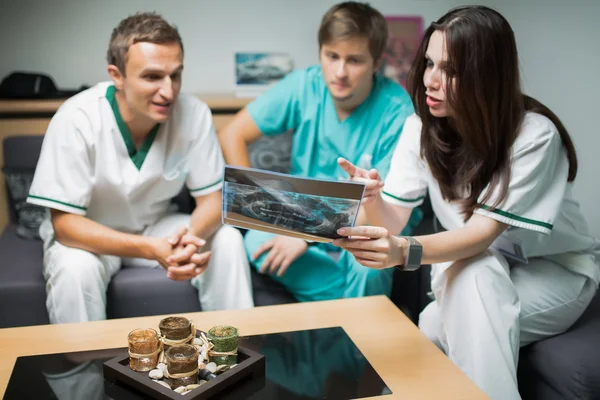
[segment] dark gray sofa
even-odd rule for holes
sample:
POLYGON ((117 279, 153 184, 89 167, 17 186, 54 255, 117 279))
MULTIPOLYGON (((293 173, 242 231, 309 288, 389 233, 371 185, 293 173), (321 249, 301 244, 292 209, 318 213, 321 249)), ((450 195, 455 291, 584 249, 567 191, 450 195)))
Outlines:
MULTIPOLYGON (((522 349, 519 370, 520 389, 525 399, 600 399, 600 296, 596 296, 592 304, 576 324, 568 332, 522 349)), ((45 304, 45 286, 42 274, 42 247, 40 241, 20 238, 17 234, 17 204, 9 197, 10 213, 10 223, 0 238, 0 328, 49 323, 45 304)), ((107 318, 117 318, 200 311, 196 291, 186 282, 175 282, 168 279, 162 269, 143 270, 124 267, 113 279, 109 287, 107 297, 107 318)), ((425 266, 418 271, 411 273, 395 272, 392 301, 399 307, 416 323, 420 312, 429 301, 429 268, 425 266)), ((43 136, 21 136, 7 138, 4 143, 5 170, 33 171, 38 159, 43 136)), ((289 149, 289 135, 280 138, 260 141, 251 148, 251 158, 254 165, 275 170, 284 170, 286 162, 285 154, 289 149)), ((292 302, 296 301, 284 288, 268 278, 252 271, 255 304, 259 306, 292 302)), ((426 217, 415 234, 431 233, 434 229, 434 219, 430 206, 426 203, 423 208, 426 217)), ((174 201, 183 212, 190 212, 194 203, 187 193, 181 193, 174 201)))

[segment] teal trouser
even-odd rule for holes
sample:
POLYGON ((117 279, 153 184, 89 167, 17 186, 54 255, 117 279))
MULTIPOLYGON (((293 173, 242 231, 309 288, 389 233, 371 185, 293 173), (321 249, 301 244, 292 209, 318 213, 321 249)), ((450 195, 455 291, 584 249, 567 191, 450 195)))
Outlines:
MULTIPOLYGON (((338 254, 339 258, 336 262, 333 256, 329 254, 328 250, 339 250, 328 244, 320 244, 316 246, 309 246, 308 251, 293 262, 283 276, 279 277, 275 274, 270 276, 282 284, 300 301, 308 301, 325 300, 383 294, 390 296, 392 284, 392 269, 378 270, 365 267, 359 264, 349 252, 342 251, 338 254)), ((245 244, 248 254, 251 254, 262 244, 276 235, 258 231, 249 231, 245 236, 245 244)), ((256 260, 251 263, 258 271, 268 252, 265 252, 256 260)))
MULTIPOLYGON (((312 301, 359 297, 384 294, 390 297, 392 288, 393 268, 382 270, 377 270, 360 265, 351 254, 329 244, 319 244, 315 246, 310 246, 307 251, 294 262, 290 266, 283 276, 279 277, 275 274, 270 276, 282 284, 300 301, 312 301)), ((247 232, 244 240, 247 253, 251 255, 262 244, 276 235, 253 230, 247 232)), ((422 212, 417 208, 412 214, 408 226, 401 234, 409 235, 422 218, 422 212)), ((250 262, 258 271, 268 252, 264 252, 258 259, 250 262)))

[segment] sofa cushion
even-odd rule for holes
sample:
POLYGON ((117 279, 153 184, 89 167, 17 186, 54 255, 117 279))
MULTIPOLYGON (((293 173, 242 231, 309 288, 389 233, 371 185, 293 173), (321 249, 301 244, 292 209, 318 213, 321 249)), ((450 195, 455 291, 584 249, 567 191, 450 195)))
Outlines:
POLYGON ((42 274, 43 254, 41 242, 22 239, 17 236, 17 225, 9 224, 0 238, 0 253, 2 257, 0 268, 0 305, 0 328, 31 325, 48 324, 49 320, 45 304, 46 300, 45 282, 42 274))
POLYGON ((26 169, 4 168, 3 170, 6 181, 7 191, 9 199, 9 203, 13 208, 16 215, 16 221, 17 225, 16 234, 20 237, 26 239, 40 239, 39 232, 39 227, 46 215, 46 211, 44 207, 39 206, 27 203, 26 201, 33 178, 34 173, 34 169, 26 169))
POLYGON ((284 134, 272 136, 264 136, 255 142, 248 146, 248 151, 251 164, 253 168, 261 169, 284 173, 288 172, 290 168, 290 157, 291 153, 293 132, 290 131, 284 134))
POLYGON ((598 399, 600 394, 600 295, 596 295, 588 308, 582 316, 567 332, 533 344, 521 350, 519 370, 519 378, 524 398, 565 399, 598 399))
POLYGON ((6 180, 9 210, 11 221, 17 223, 17 233, 21 238, 39 239, 39 226, 45 215, 45 211, 43 207, 27 204, 26 200, 33 177, 44 137, 40 135, 31 135, 29 136, 16 136, 5 138, 3 144, 4 165, 3 170, 6 180))
POLYGON ((201 311, 199 303, 197 290, 187 281, 174 281, 167 278, 165 269, 159 268, 140 268, 124 267, 112 279, 107 292, 107 318, 120 318, 201 311))

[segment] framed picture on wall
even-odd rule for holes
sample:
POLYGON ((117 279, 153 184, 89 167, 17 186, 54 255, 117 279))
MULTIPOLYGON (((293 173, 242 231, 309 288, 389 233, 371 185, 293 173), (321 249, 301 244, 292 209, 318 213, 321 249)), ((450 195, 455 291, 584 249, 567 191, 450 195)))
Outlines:
POLYGON ((407 75, 415 56, 423 34, 423 18, 419 16, 386 16, 388 28, 388 41, 383 55, 382 62, 379 72, 384 75, 397 82, 406 89, 406 83, 407 75))
POLYGON ((236 94, 243 97, 247 96, 252 97, 258 95, 280 80, 293 69, 293 62, 290 56, 284 53, 252 52, 237 52, 235 55, 235 80, 236 94))

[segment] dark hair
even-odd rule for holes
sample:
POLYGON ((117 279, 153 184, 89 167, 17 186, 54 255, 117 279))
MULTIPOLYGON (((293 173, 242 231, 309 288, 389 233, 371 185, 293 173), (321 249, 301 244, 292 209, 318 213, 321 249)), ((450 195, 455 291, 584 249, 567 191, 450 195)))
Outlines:
POLYGON ((183 44, 177 29, 165 21, 160 15, 153 13, 137 13, 122 20, 112 32, 109 47, 107 54, 107 60, 110 65, 115 65, 124 75, 128 51, 130 46, 139 42, 147 42, 159 44, 174 43, 178 43, 183 53, 183 44))
POLYGON ((500 194, 492 208, 497 207, 506 198, 511 171, 511 148, 518 135, 526 112, 531 111, 544 115, 551 120, 559 132, 569 160, 568 181, 574 181, 577 171, 577 158, 573 143, 560 119, 542 103, 522 93, 520 83, 517 48, 513 31, 505 18, 494 10, 481 6, 466 6, 453 9, 427 28, 408 77, 408 87, 416 112, 423 124, 421 135, 421 155, 427 161, 433 176, 437 181, 444 199, 461 201, 465 221, 471 216, 477 205, 478 198, 489 183, 490 189, 485 194, 482 202, 489 200, 494 188, 500 187, 500 194), (426 103, 426 90, 423 80, 426 64, 426 53, 431 35, 437 30, 444 33, 448 57, 446 73, 448 77, 445 90, 448 106, 452 113, 451 120, 432 116, 426 103))
POLYGON ((318 40, 320 49, 325 44, 329 44, 341 39, 345 39, 357 36, 365 37, 368 39, 370 52, 376 63, 380 59, 386 46, 388 34, 387 23, 384 16, 378 11, 370 6, 369 4, 350 1, 337 4, 329 9, 322 19, 318 34, 318 40))

